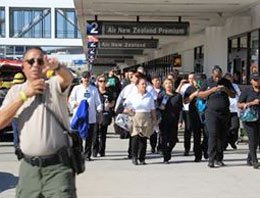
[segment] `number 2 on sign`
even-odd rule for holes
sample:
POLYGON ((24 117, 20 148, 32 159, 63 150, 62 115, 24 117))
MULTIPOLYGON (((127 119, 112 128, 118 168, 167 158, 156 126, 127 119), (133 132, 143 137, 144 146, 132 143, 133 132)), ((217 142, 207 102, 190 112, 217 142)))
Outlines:
POLYGON ((91 27, 92 27, 90 31, 90 34, 98 34, 98 24, 96 22, 92 22, 94 23, 91 23, 91 27))

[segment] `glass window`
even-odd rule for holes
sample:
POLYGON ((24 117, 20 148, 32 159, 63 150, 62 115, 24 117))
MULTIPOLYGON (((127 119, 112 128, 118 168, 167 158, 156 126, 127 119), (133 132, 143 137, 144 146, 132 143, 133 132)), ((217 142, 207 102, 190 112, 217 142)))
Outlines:
POLYGON ((55 12, 56 18, 56 28, 55 32, 56 38, 80 38, 80 32, 78 27, 78 23, 75 11, 71 9, 56 9, 56 14, 55 12))
POLYGON ((51 36, 51 18, 50 9, 31 9, 11 8, 10 11, 10 35, 11 37, 20 38, 50 38, 51 36))
POLYGON ((240 44, 239 48, 242 49, 247 49, 248 45, 247 47, 247 36, 243 36, 245 37, 241 37, 240 40, 240 44))
POLYGON ((199 73, 203 73, 203 69, 204 55, 204 46, 202 46, 194 48, 194 72, 199 73))
POLYGON ((5 37, 5 12, 4 8, 0 8, 0 38, 3 37, 5 37))
POLYGON ((258 73, 259 62, 257 61, 259 61, 258 57, 259 59, 259 32, 258 30, 251 33, 250 45, 251 47, 250 52, 251 68, 251 72, 256 72, 258 73))

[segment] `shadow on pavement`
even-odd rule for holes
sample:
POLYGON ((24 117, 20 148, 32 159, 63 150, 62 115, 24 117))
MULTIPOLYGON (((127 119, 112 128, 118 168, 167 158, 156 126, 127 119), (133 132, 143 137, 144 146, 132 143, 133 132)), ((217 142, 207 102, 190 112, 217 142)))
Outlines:
POLYGON ((0 193, 1 193, 9 189, 11 189, 15 188, 18 183, 18 177, 14 176, 13 174, 4 172, 0 172, 0 193))

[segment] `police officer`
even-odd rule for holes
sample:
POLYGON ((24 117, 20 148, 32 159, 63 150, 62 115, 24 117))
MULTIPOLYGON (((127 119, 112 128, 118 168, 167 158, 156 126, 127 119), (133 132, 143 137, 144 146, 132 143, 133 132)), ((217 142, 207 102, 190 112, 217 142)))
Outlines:
MULTIPOLYGON (((251 79, 251 86, 243 91, 242 92, 239 98, 239 100, 238 107, 245 110, 246 108, 250 108, 255 109, 258 113, 259 115, 260 105, 260 79, 259 74, 252 74, 251 79)), ((249 140, 249 152, 247 160, 247 164, 250 166, 253 166, 253 168, 258 169, 260 165, 259 164, 257 158, 257 152, 256 152, 259 141, 260 135, 260 118, 257 119, 259 120, 252 122, 243 122, 244 127, 247 132, 249 140)))
POLYGON ((62 159, 58 152, 61 148, 68 146, 65 132, 51 113, 46 108, 50 108, 54 109, 55 113, 62 123, 69 128, 69 118, 66 106, 66 98, 70 84, 72 83, 73 77, 69 71, 55 59, 48 59, 40 48, 33 47, 25 52, 23 63, 23 71, 27 80, 25 83, 13 86, 9 91, 0 110, 0 129, 8 125, 16 114, 19 122, 20 142, 20 146, 24 156, 20 166, 19 176, 19 180, 16 197, 22 198, 35 197, 65 197, 76 198, 75 175, 72 168, 62 163, 62 159), (46 81, 44 79, 44 74, 47 69, 55 70, 56 76, 46 81))
POLYGON ((212 70, 212 76, 204 82, 198 94, 198 97, 207 98, 207 108, 205 116, 206 116, 206 125, 208 132, 208 150, 209 160, 208 165, 211 169, 216 165, 220 166, 224 166, 223 159, 223 149, 225 142, 225 137, 227 132, 229 128, 229 120, 230 116, 229 105, 229 97, 235 97, 235 92, 232 86, 231 82, 226 79, 222 78, 222 69, 218 66, 214 66, 212 70))

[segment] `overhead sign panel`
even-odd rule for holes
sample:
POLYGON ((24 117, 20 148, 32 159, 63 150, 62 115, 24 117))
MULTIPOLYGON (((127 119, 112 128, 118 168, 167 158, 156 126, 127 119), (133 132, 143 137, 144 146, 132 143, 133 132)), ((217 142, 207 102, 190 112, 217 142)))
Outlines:
POLYGON ((143 54, 143 50, 141 49, 98 49, 98 55, 120 55, 118 56, 123 55, 141 55, 143 54))
POLYGON ((170 36, 185 36, 189 35, 189 26, 190 26, 189 22, 134 22, 124 21, 126 22, 120 21, 88 21, 87 24, 87 34, 90 35, 149 35, 170 36))
POLYGON ((138 49, 153 48, 157 48, 158 44, 158 39, 100 39, 100 41, 98 44, 98 48, 120 48, 133 49, 137 48, 138 49))

